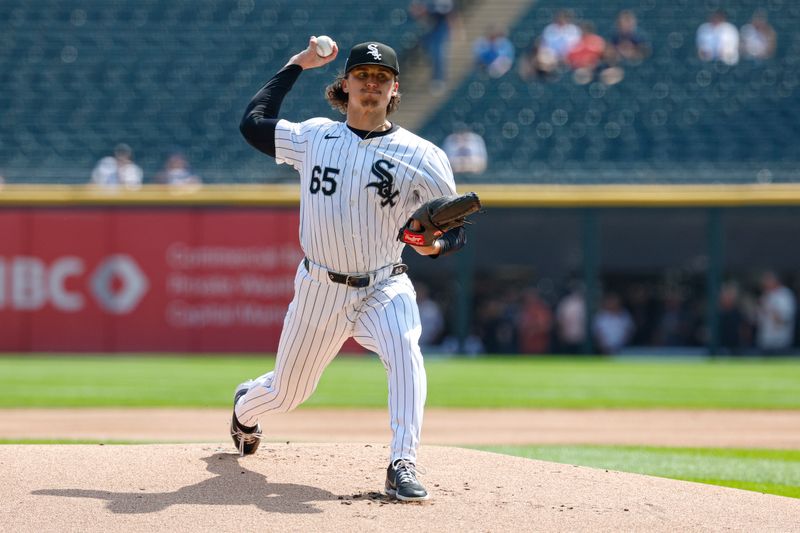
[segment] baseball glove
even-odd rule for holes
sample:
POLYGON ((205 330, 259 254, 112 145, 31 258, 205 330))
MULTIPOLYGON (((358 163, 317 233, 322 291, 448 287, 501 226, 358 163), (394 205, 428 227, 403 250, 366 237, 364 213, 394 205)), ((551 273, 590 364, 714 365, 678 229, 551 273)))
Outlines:
POLYGON ((460 195, 445 196, 428 201, 419 207, 400 230, 398 236, 399 241, 416 246, 426 246, 430 245, 449 230, 462 226, 467 223, 466 217, 480 210, 481 206, 480 200, 474 192, 460 195))

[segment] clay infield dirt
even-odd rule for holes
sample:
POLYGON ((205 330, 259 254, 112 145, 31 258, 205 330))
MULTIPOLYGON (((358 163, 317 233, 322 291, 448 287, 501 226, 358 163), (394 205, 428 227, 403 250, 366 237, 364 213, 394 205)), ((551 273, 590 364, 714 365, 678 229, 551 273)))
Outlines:
POLYGON ((270 444, 253 457, 239 458, 226 443, 222 446, 205 444, 114 446, 86 445, 62 446, 0 446, 0 472, 4 484, 0 517, 5 531, 550 531, 800 531, 800 503, 795 499, 652 477, 543 462, 464 449, 423 445, 421 455, 430 467, 424 478, 433 495, 428 503, 398 504, 380 495, 388 449, 379 444, 270 444))
MULTIPOLYGON (((610 410, 438 409, 428 408, 425 414, 423 442, 430 444, 464 445, 523 444, 592 444, 800 449, 800 411, 776 410, 610 410)), ((77 439, 118 441, 215 442, 225 435, 230 418, 230 409, 0 409, 0 439, 77 439)), ((274 415, 265 424, 267 439, 277 441, 346 442, 385 442, 390 438, 386 410, 332 409, 301 409, 291 413, 274 415)))
POLYGON ((209 443, 128 445, 0 445, 0 531, 23 531, 419 531, 800 531, 800 500, 702 484, 539 461, 445 446, 441 444, 576 443, 639 444, 796 448, 800 445, 800 412, 789 411, 502 411, 428 410, 419 461, 427 472, 421 476, 433 496, 427 503, 399 504, 380 494, 388 455, 385 411, 302 410, 272 418, 266 441, 255 456, 238 458, 227 439, 228 410, 176 410, 140 409, 38 410, 0 410, 0 438, 63 438, 200 441, 209 443))

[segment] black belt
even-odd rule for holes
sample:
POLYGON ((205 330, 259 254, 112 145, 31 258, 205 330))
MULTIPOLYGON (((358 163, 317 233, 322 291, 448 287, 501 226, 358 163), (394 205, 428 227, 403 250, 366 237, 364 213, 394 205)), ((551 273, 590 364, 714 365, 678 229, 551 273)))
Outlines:
MULTIPOLYGON (((344 284, 351 287, 360 288, 369 287, 371 280, 371 275, 349 275, 330 271, 326 271, 330 280, 336 283, 344 284)), ((408 266, 402 263, 398 263, 392 267, 390 277, 402 274, 408 270, 408 266)), ((303 264, 307 271, 311 271, 309 267, 310 263, 308 259, 304 257, 303 264)))

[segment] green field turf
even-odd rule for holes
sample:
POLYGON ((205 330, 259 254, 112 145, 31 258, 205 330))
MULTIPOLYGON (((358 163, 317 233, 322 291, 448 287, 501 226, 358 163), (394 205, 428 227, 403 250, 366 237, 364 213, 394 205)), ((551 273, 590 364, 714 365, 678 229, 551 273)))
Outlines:
POLYGON ((800 498, 800 450, 780 450, 636 447, 584 446, 493 446, 480 449, 541 460, 651 475, 689 481, 693 481, 779 495, 800 498))
MULTIPOLYGON (((530 358, 430 359, 426 361, 429 407, 544 408, 744 408, 800 409, 800 360, 711 360, 530 358)), ((273 368, 274 359, 266 357, 80 357, 0 356, 0 407, 160 406, 185 407, 229 407, 233 388, 240 382, 273 368)), ((376 357, 338 357, 325 372, 318 390, 305 405, 312 407, 385 407, 387 394, 385 371, 376 357)))

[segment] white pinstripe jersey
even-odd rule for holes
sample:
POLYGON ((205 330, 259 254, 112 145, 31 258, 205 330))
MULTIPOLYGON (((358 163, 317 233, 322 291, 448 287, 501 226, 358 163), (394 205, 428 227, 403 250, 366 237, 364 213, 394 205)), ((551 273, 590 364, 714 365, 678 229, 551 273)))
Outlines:
POLYGON ((362 139, 348 128, 345 123, 322 118, 314 118, 300 123, 279 120, 275 130, 276 162, 290 164, 299 172, 301 180, 300 239, 302 249, 310 260, 330 270, 350 274, 370 272, 399 261, 405 244, 397 240, 398 231, 417 207, 427 200, 457 193, 449 161, 443 151, 431 143, 402 128, 382 136, 362 139))

